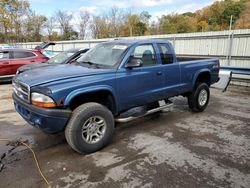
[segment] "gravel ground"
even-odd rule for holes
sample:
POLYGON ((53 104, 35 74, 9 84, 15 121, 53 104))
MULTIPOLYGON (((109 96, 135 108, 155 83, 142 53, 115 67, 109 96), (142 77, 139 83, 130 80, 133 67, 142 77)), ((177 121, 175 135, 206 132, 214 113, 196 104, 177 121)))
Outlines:
MULTIPOLYGON (((250 187, 250 89, 232 87, 225 93, 215 89, 211 89, 211 98, 208 108, 202 113, 192 113, 188 108, 186 99, 182 97, 173 98, 174 106, 172 111, 142 118, 126 124, 118 124, 114 137, 110 145, 98 152, 88 155, 80 155, 73 151, 67 144, 63 134, 53 135, 47 135, 27 124, 14 110, 11 97, 11 84, 0 85, 0 138, 20 139, 30 144, 35 150, 42 168, 48 179, 54 187, 105 187, 109 188, 126 187, 233 187, 250 187)), ((46 187, 36 168, 30 151, 22 146, 14 147, 9 145, 5 142, 0 142, 0 165, 0 187, 46 187)))

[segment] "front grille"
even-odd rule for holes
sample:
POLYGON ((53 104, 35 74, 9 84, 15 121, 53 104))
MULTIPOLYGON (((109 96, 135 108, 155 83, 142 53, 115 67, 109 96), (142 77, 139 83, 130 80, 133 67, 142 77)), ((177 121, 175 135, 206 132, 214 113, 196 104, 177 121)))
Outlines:
POLYGON ((15 79, 13 79, 12 86, 13 84, 13 89, 16 95, 23 100, 29 103, 30 90, 29 86, 15 79))

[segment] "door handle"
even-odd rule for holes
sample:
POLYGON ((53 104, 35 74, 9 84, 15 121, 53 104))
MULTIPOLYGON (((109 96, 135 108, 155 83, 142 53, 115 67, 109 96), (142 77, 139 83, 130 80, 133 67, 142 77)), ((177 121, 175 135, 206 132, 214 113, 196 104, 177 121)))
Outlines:
POLYGON ((159 76, 163 74, 161 73, 163 72, 159 71, 156 73, 158 77, 159 76))
POLYGON ((1 64, 9 64, 9 62, 4 62, 1 64))

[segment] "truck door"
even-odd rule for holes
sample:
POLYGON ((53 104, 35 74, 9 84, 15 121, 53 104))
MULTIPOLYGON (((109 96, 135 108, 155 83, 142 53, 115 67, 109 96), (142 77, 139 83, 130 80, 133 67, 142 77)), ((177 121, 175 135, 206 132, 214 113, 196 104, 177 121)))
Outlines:
POLYGON ((164 73, 165 87, 164 85, 165 95, 167 97, 171 97, 179 94, 180 90, 180 72, 179 63, 178 63, 174 60, 175 54, 173 49, 166 43, 158 43, 157 46, 158 46, 159 54, 161 61, 162 67, 164 73))
POLYGON ((156 55, 155 48, 153 44, 142 44, 144 45, 139 45, 134 48, 131 53, 123 67, 117 71, 117 88, 120 104, 119 109, 127 109, 132 107, 137 106, 143 105, 151 102, 156 101, 162 97, 164 93, 163 89, 164 83, 164 78, 163 71, 159 62, 156 55), (144 64, 140 67, 136 67, 131 69, 125 68, 126 64, 131 58, 141 59, 144 64))

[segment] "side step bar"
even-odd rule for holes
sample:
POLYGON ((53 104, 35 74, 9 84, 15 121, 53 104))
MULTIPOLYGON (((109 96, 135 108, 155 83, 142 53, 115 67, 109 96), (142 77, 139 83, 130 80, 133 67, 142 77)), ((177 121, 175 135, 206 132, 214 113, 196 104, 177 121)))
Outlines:
POLYGON ((139 116, 134 117, 134 116, 127 117, 123 118, 119 118, 119 117, 115 119, 115 122, 121 123, 125 123, 139 118, 146 116, 150 114, 155 113, 159 111, 163 110, 167 108, 170 108, 174 105, 171 103, 167 103, 169 104, 165 104, 157 108, 152 109, 148 111, 144 114, 139 116))

